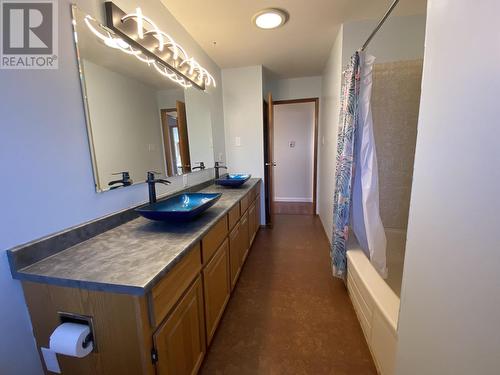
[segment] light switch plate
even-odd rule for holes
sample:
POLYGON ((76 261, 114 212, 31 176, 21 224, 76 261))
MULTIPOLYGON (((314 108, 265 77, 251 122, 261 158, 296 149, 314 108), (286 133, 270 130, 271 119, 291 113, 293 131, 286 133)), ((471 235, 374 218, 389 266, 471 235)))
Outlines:
POLYGON ((240 145, 241 147, 241 137, 235 137, 235 146, 239 147, 240 145))
POLYGON ((188 185, 188 176, 189 175, 185 174, 181 177, 183 177, 183 187, 187 187, 188 185))

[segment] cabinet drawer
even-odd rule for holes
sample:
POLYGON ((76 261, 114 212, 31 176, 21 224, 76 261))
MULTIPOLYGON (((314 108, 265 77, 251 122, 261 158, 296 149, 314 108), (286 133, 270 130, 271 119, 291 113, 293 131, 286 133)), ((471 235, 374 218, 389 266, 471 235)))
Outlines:
POLYGON ((226 215, 216 223, 202 239, 202 258, 203 264, 206 264, 210 259, 223 241, 226 237, 228 232, 228 216, 226 215))
POLYGON ((239 219, 240 217, 240 206, 239 204, 235 204, 229 211, 228 216, 228 220, 229 230, 231 230, 235 225, 239 219))
POLYGON ((241 214, 245 213, 248 208, 249 204, 249 196, 248 194, 244 196, 240 201, 241 214))
POLYGON ((256 187, 251 188, 248 194, 249 199, 249 203, 251 203, 255 200, 256 194, 256 187))
POLYGON ((226 240, 213 257, 203 271, 203 278, 205 302, 205 318, 207 343, 209 344, 213 336, 229 298, 231 289, 230 281, 229 260, 229 251, 228 240, 226 240))
POLYGON ((192 281, 201 270, 201 262, 200 245, 198 242, 193 249, 154 287, 152 291, 153 308, 155 327, 162 321, 176 303, 192 281))

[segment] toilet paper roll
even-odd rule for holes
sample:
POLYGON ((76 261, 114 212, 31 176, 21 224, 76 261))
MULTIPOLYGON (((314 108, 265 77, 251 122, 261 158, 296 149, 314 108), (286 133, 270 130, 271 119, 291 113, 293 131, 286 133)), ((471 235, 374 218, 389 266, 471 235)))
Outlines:
POLYGON ((90 330, 89 325, 66 322, 58 326, 53 332, 50 337, 50 350, 56 353, 74 357, 82 358, 89 354, 93 349, 93 342, 88 340, 88 336, 90 335, 90 330))

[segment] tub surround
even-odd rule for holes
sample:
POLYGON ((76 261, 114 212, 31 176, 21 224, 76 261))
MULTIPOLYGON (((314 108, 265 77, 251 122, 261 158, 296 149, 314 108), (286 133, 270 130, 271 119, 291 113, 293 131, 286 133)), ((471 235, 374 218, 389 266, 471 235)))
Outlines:
MULTIPOLYGON (((9 249, 9 258, 11 262, 13 277, 17 279, 42 283, 101 291, 139 295, 146 294, 170 270, 182 259, 183 259, 217 221, 229 212, 261 179, 254 178, 238 189, 229 189, 213 184, 201 190, 203 192, 224 193, 216 204, 195 220, 183 223, 165 223, 153 222, 141 217, 137 218, 137 213, 117 214, 125 218, 136 217, 131 220, 103 233, 40 260, 35 257, 31 257, 35 262, 29 265, 25 264, 29 257, 22 253, 24 248, 9 249), (25 266, 15 269, 16 265, 25 266)), ((36 243, 27 245, 35 248, 45 248, 57 242, 57 238, 52 237, 42 246, 36 243)), ((86 237, 74 234, 79 239, 86 237)), ((113 218, 113 222, 119 219, 113 218)))

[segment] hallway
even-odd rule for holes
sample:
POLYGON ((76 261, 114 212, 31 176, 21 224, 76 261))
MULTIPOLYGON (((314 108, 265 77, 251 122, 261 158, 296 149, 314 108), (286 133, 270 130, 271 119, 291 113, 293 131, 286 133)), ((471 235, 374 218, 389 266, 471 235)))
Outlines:
POLYGON ((273 230, 261 229, 251 251, 219 328, 209 349, 200 374, 236 374, 240 375, 255 374, 312 374, 316 375, 329 374, 377 374, 354 311, 343 282, 332 278, 329 263, 328 242, 318 216, 276 215, 273 230))

